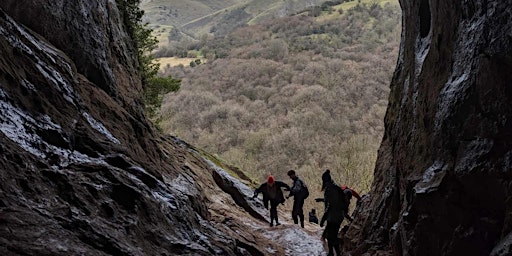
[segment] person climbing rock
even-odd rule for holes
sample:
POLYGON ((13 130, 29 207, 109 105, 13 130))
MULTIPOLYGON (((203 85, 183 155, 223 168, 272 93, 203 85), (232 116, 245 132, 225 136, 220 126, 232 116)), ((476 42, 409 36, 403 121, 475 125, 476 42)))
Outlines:
MULTIPOLYGON (((342 185, 341 188, 345 195, 346 200, 347 204, 347 208, 351 206, 350 205, 352 197, 355 197, 357 200, 356 204, 359 205, 361 201, 362 197, 354 190, 353 189, 348 187, 349 186, 342 185)), ((348 213, 348 209, 346 213, 345 212, 345 216, 349 221, 353 221, 353 219, 348 213)), ((322 198, 316 198, 315 201, 318 202, 322 202, 325 200, 322 198)))
MULTIPOLYGON (((349 186, 342 185, 341 188, 345 197, 347 207, 347 211, 344 212, 344 217, 348 219, 351 223, 354 219, 349 215, 348 210, 352 196, 357 198, 357 205, 359 205, 361 201, 362 197, 354 190, 348 187, 349 186)), ((341 229, 341 234, 345 234, 350 226, 346 225, 341 229)), ((316 198, 315 201, 320 202, 324 202, 324 198, 316 198)), ((325 232, 328 230, 324 230, 322 235, 322 239, 325 239, 327 233, 325 232)), ((339 240, 341 244, 344 241, 340 240, 339 240)))
POLYGON ((349 191, 351 195, 351 198, 352 196, 356 198, 358 203, 360 202, 361 198, 361 196, 354 190, 345 185, 342 185, 341 188, 346 194, 347 192, 345 191, 349 191))
POLYGON ((335 251, 337 256, 341 255, 340 252, 338 233, 345 214, 348 210, 348 206, 342 189, 337 185, 333 181, 330 174, 330 170, 326 170, 322 176, 322 189, 324 192, 324 196, 325 212, 320 222, 320 226, 323 227, 324 223, 327 222, 322 238, 327 239, 329 251, 327 256, 333 256, 335 251))
POLYGON ((309 196, 309 192, 307 187, 305 183, 297 176, 295 170, 291 170, 286 174, 292 179, 293 183, 291 187, 289 196, 287 198, 294 196, 294 200, 292 212, 292 217, 295 224, 298 224, 300 218, 300 224, 303 229, 304 227, 304 218, 303 207, 305 199, 309 196))
MULTIPOLYGON (((361 196, 354 190, 346 186, 341 186, 343 192, 345 196, 347 204, 347 208, 351 206, 350 205, 352 197, 358 198, 356 204, 359 206, 361 202, 361 196)), ((344 237, 347 232, 349 228, 349 225, 344 225, 341 229, 340 233, 338 234, 342 237, 344 237)), ((353 221, 353 217, 351 217, 348 212, 345 212, 345 218, 346 218, 351 222, 353 221)), ((343 247, 344 240, 340 238, 340 247, 343 247)))
MULTIPOLYGON (((346 186, 341 186, 341 188, 344 193, 347 204, 347 209, 350 205, 350 204, 352 197, 355 197, 357 199, 357 203, 355 204, 359 204, 361 200, 361 196, 354 190, 346 186)), ((349 215, 348 210, 345 212, 345 216, 351 223, 353 220, 353 218, 349 215)))
POLYGON ((318 224, 319 221, 316 215, 316 209, 313 208, 309 213, 309 222, 312 223, 318 224))
POLYGON ((284 203, 285 199, 281 188, 285 188, 286 190, 290 190, 290 187, 285 183, 281 181, 275 181, 274 176, 270 175, 265 183, 261 184, 259 188, 254 191, 253 199, 257 197, 259 193, 263 193, 263 202, 266 209, 268 209, 268 205, 270 201, 270 227, 274 226, 274 219, 277 227, 280 224, 278 220, 277 207, 280 203, 284 203))

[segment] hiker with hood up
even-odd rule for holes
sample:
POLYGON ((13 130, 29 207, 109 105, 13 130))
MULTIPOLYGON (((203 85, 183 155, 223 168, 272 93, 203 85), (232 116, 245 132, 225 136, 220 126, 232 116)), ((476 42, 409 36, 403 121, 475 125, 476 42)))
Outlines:
MULTIPOLYGON (((357 205, 360 205, 362 197, 354 190, 353 189, 348 187, 349 186, 342 185, 341 188, 345 196, 345 198, 347 206, 347 210, 344 214, 345 218, 347 218, 352 223, 353 219, 348 213, 348 208, 350 207, 350 203, 353 196, 357 198, 357 205)), ((346 225, 342 228, 341 229, 341 233, 344 234, 346 233, 349 227, 350 226, 346 225)), ((327 233, 325 229, 324 230, 322 234, 322 239, 325 239, 327 233)), ((325 200, 322 198, 318 198, 314 200, 318 202, 322 202, 325 200)), ((344 241, 342 240, 341 239, 340 244, 344 241)))
POLYGON ((281 181, 275 181, 274 176, 270 175, 265 183, 261 184, 259 188, 254 191, 253 199, 257 197, 259 193, 263 193, 263 203, 265 208, 268 209, 268 205, 270 201, 270 227, 274 226, 274 219, 276 226, 280 225, 278 220, 277 209, 278 204, 285 202, 285 198, 281 189, 281 188, 285 188, 286 190, 290 190, 290 187, 285 183, 281 181))
POLYGON ((339 244, 338 233, 345 214, 348 210, 348 206, 346 200, 345 195, 340 187, 334 183, 330 174, 330 170, 326 170, 322 176, 322 189, 324 192, 324 196, 323 200, 325 205, 325 211, 319 226, 323 227, 324 223, 327 222, 324 233, 322 236, 323 239, 327 239, 329 251, 327 256, 333 256, 335 251, 337 256, 341 255, 339 244))
POLYGON ((293 181, 288 198, 293 196, 294 200, 292 212, 292 217, 295 224, 299 224, 298 223, 300 217, 300 224, 303 229, 304 227, 304 215, 303 208, 305 199, 309 196, 309 192, 307 187, 303 181, 297 176, 295 170, 290 170, 287 174, 293 181))

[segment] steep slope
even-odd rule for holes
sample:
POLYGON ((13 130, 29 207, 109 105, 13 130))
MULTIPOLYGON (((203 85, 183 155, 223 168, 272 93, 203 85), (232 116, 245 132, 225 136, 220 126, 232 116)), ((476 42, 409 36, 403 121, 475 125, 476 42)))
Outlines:
MULTIPOLYGON (((290 249, 291 255, 301 249, 281 244, 278 237, 256 233, 268 224, 258 220, 266 217, 259 201, 248 200, 252 191, 244 184, 232 178, 228 174, 185 143, 177 139, 159 137, 143 116, 140 101, 140 80, 133 71, 137 64, 115 3, 107 0, 83 1, 48 0, 44 1, 1 1, 0 8, 0 170, 0 255, 264 255, 271 251, 281 255, 290 249)), ((310 233, 297 230, 294 234, 311 239, 310 247, 321 253, 321 241, 312 239, 310 233)))
POLYGON ((239 27, 260 22, 274 18, 287 16, 303 10, 308 7, 321 4, 325 0, 311 0, 307 1, 299 0, 284 1, 262 0, 253 0, 231 6, 223 10, 215 12, 200 18, 193 20, 182 25, 183 28, 197 35, 201 35, 207 33, 212 33, 216 35, 224 35, 239 27))
POLYGON ((404 18, 400 56, 391 86, 390 102, 385 120, 385 134, 379 153, 370 199, 359 208, 360 214, 346 236, 345 250, 355 255, 366 253, 370 255, 510 255, 512 239, 511 206, 512 136, 512 25, 512 4, 508 1, 485 0, 465 2, 419 0, 408 1, 401 0, 404 18))
POLYGON ((148 0, 141 2, 141 6, 145 11, 147 21, 152 24, 171 25, 178 27, 182 26, 182 25, 192 21, 233 6, 242 3, 248 2, 250 0, 224 0, 210 1, 198 0, 188 1, 180 0, 176 1, 162 0, 148 0))
POLYGON ((320 4, 326 0, 292 0, 284 1, 262 0, 222 0, 210 1, 198 0, 190 1, 180 0, 176 1, 162 0, 149 0, 141 2, 141 8, 145 10, 145 19, 155 30, 161 46, 175 45, 179 43, 194 41, 198 40, 205 35, 213 34, 218 35, 223 35, 229 33, 235 28, 274 17, 282 17, 302 10, 307 7, 320 4))

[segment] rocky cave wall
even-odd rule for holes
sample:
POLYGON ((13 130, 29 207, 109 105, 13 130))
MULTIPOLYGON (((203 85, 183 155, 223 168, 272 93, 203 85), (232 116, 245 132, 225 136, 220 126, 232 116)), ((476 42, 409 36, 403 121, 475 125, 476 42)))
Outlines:
MULTIPOLYGON (((42 1, 7 1, 0 1, 0 255, 262 255, 266 248, 284 249, 268 239, 258 236, 242 224, 253 218, 235 204, 232 199, 247 200, 251 195, 237 195, 247 186, 233 183, 220 185, 232 195, 223 193, 218 184, 222 179, 214 179, 213 174, 219 172, 194 150, 178 140, 160 137, 144 117, 141 102, 141 84, 135 68, 137 64, 132 46, 122 25, 115 1, 105 0, 77 1, 54 0, 42 1)), ((253 214, 257 216, 262 207, 245 202, 244 207, 254 207, 253 214)))
POLYGON ((122 22, 123 18, 114 0, 75 1, 57 0, 29 0, 23 1, 5 0, 0 3, 0 7, 14 19, 42 36, 72 59, 79 73, 83 75, 95 85, 99 87, 116 100, 125 108, 140 115, 142 114, 140 98, 142 87, 137 75, 137 69, 136 52, 127 35, 126 30, 122 22))
POLYGON ((385 122, 385 134, 379 151, 371 197, 358 210, 359 214, 345 237, 344 251, 357 255, 510 255, 512 239, 512 45, 512 2, 498 0, 490 1, 399 0, 403 11, 402 39, 397 67, 391 83, 391 91, 385 122))

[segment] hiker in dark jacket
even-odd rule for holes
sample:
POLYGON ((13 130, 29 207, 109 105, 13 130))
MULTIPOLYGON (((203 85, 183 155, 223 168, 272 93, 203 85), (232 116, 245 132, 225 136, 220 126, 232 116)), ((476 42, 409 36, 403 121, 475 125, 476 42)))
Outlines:
MULTIPOLYGON (((360 203, 362 198, 361 197, 356 191, 352 189, 347 186, 343 185, 341 188, 345 196, 346 203, 347 207, 347 211, 344 212, 344 217, 348 219, 351 223, 354 219, 349 215, 348 210, 352 196, 357 198, 357 204, 359 204, 360 203)), ((317 202, 324 202, 324 198, 318 198, 314 200, 317 202)), ((348 230, 348 226, 344 226, 341 230, 345 232, 348 230)), ((325 229, 322 235, 322 238, 325 239, 326 235, 326 231, 325 229)))
POLYGON ((316 211, 317 210, 313 209, 309 212, 309 222, 312 223, 318 224, 318 219, 316 215, 316 211))
POLYGON ((348 207, 346 201, 345 196, 341 188, 332 181, 329 170, 326 170, 322 176, 322 183, 323 181, 322 189, 324 192, 324 196, 325 212, 320 223, 321 228, 323 226, 325 221, 327 221, 327 224, 324 233, 322 237, 327 239, 329 251, 328 256, 333 256, 335 250, 337 256, 341 255, 339 245, 338 233, 346 211, 347 213, 348 207))
MULTIPOLYGON (((352 197, 355 197, 357 200, 357 205, 359 205, 361 201, 362 197, 354 190, 353 189, 348 187, 349 186, 342 185, 341 188, 345 195, 347 207, 347 210, 349 206, 350 208, 350 204, 352 197)), ((348 209, 346 213, 345 211, 345 216, 351 223, 353 220, 353 219, 348 213, 348 209)), ((316 198, 315 201, 318 202, 324 202, 324 199, 322 198, 316 198)))
POLYGON ((284 203, 285 199, 281 188, 284 188, 290 191, 290 187, 285 183, 281 181, 275 181, 274 177, 270 175, 267 180, 267 182, 263 183, 260 187, 256 189, 252 198, 256 198, 259 193, 263 193, 263 202, 266 209, 268 209, 268 205, 270 201, 270 226, 272 227, 274 224, 274 219, 277 227, 279 224, 277 212, 277 207, 279 203, 284 203))
POLYGON ((303 229, 304 227, 304 218, 303 207, 305 199, 308 193, 305 183, 297 176, 295 170, 291 170, 286 174, 292 179, 293 183, 290 190, 290 194, 288 198, 292 196, 294 197, 294 202, 292 212, 292 217, 295 224, 297 224, 300 217, 300 224, 303 229))

